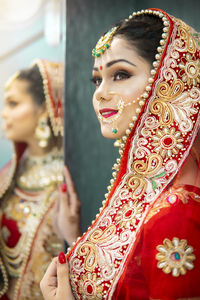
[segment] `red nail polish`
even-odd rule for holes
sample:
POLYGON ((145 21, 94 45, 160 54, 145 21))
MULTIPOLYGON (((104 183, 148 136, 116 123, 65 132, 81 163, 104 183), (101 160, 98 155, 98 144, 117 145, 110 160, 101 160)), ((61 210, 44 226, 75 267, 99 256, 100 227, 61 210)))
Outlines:
POLYGON ((67 190, 67 187, 65 183, 62 183, 61 188, 61 189, 64 194, 67 190))
POLYGON ((59 262, 62 264, 66 263, 66 258, 64 252, 60 252, 58 258, 59 262))

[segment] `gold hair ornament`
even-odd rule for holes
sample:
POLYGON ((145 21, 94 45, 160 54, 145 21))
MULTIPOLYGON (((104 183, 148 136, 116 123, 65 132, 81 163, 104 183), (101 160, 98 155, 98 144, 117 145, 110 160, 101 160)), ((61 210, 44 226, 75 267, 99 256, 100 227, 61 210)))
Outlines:
POLYGON ((116 27, 114 27, 108 31, 105 35, 101 37, 97 43, 95 48, 92 51, 92 56, 96 57, 100 57, 101 54, 104 54, 105 50, 109 48, 112 40, 113 36, 118 28, 118 26, 116 27))

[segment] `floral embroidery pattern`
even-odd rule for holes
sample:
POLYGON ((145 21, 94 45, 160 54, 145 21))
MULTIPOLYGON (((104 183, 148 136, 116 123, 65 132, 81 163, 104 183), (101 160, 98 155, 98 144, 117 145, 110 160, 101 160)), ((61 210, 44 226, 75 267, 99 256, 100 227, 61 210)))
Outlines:
POLYGON ((156 258, 158 261, 157 266, 158 268, 163 270, 163 272, 167 274, 172 273, 172 276, 177 277, 180 275, 185 275, 187 271, 188 270, 192 270, 194 267, 193 261, 194 261, 196 257, 193 253, 193 249, 191 246, 187 245, 187 241, 183 239, 181 240, 177 239, 175 236, 171 242, 168 238, 164 240, 162 245, 157 246, 157 250, 160 251, 156 254, 156 258))
POLYGON ((193 60, 191 55, 189 53, 185 55, 187 56, 186 57, 181 59, 181 63, 179 64, 180 70, 181 68, 180 75, 182 78, 183 82, 187 83, 189 86, 192 85, 196 86, 200 81, 200 75, 199 71, 200 67, 200 61, 198 60, 193 60))
POLYGON ((178 150, 184 147, 182 143, 180 142, 183 142, 183 138, 179 137, 181 136, 181 133, 178 131, 175 132, 175 128, 173 127, 169 129, 166 127, 165 126, 161 132, 161 130, 157 130, 156 135, 152 137, 153 141, 152 145, 155 146, 155 151, 160 153, 163 158, 167 155, 169 157, 173 156, 173 155, 178 153, 178 150))
POLYGON ((131 201, 127 204, 123 205, 121 209, 119 210, 115 219, 119 225, 119 227, 129 228, 131 224, 133 226, 134 226, 141 216, 143 209, 142 207, 142 203, 140 202, 135 201, 135 202, 133 206, 132 201, 131 201))
POLYGON ((84 295, 84 299, 95 300, 102 299, 102 292, 103 288, 100 284, 99 287, 96 282, 96 274, 92 274, 88 272, 89 273, 83 274, 82 273, 81 279, 79 282, 79 292, 84 295))

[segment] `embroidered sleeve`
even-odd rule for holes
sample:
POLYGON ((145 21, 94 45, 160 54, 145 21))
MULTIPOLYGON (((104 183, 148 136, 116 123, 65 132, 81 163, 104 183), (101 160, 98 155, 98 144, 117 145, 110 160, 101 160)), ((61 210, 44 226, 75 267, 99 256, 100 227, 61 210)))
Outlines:
POLYGON ((185 298, 200 297, 200 286, 199 282, 200 274, 200 203, 191 200, 187 203, 184 203, 178 199, 170 205, 160 209, 158 213, 153 215, 144 226, 144 237, 142 251, 142 266, 149 289, 151 299, 174 299, 185 298))

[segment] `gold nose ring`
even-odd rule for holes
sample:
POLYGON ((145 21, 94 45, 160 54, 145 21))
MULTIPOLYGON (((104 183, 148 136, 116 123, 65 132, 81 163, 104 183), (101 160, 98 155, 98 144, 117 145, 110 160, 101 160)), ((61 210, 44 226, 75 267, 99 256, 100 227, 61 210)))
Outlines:
POLYGON ((96 100, 101 101, 105 100, 105 98, 104 97, 100 97, 100 98, 96 100))

